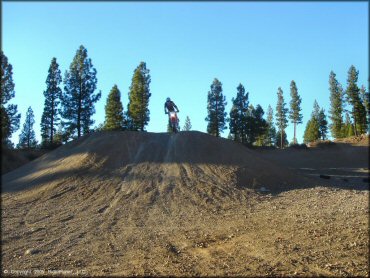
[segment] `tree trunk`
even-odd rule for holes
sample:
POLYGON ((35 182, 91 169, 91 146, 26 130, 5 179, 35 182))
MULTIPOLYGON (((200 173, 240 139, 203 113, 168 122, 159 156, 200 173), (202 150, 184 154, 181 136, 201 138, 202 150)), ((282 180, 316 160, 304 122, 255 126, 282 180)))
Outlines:
POLYGON ((53 141, 53 132, 54 116, 54 97, 52 100, 52 106, 51 104, 52 108, 51 106, 52 110, 51 119, 51 124, 50 129, 51 127, 50 142, 52 145, 53 141))
MULTIPOLYGON (((141 106, 142 110, 140 114, 140 128, 142 132, 144 129, 144 117, 145 109, 143 109, 144 105, 144 97, 145 89, 144 90, 141 94, 141 106)), ((144 87, 145 88, 145 84, 144 87)))
POLYGON ((218 117, 218 108, 216 103, 216 118, 215 116, 216 124, 216 137, 219 137, 219 132, 218 117))
POLYGON ((27 133, 27 148, 30 149, 30 136, 31 132, 30 125, 30 121, 28 117, 28 128, 29 126, 27 133))
POLYGON ((77 125, 78 135, 78 139, 81 135, 81 122, 80 124, 81 118, 81 103, 82 99, 81 101, 82 87, 82 82, 80 79, 80 89, 78 103, 78 110, 77 125))
POLYGON ((27 149, 30 149, 30 131, 28 131, 27 138, 27 149))
POLYGON ((296 143, 297 145, 296 136, 296 122, 294 122, 294 141, 293 139, 295 145, 296 143))
POLYGON ((283 128, 281 131, 281 149, 283 149, 283 128))
POLYGON ((357 138, 357 129, 356 120, 355 109, 353 109, 353 113, 354 117, 353 116, 354 120, 354 133, 357 138))

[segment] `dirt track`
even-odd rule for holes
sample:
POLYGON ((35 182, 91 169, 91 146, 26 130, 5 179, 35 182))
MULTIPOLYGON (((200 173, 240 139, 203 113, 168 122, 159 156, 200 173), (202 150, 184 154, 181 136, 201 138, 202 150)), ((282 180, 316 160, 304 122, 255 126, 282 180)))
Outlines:
POLYGON ((332 180, 323 182, 276 165, 271 158, 230 141, 195 132, 180 133, 176 135, 129 132, 112 132, 90 135, 68 144, 4 176, 2 187, 2 271, 21 270, 58 270, 73 274, 104 275, 178 275, 182 276, 233 275, 251 276, 260 275, 368 275, 368 231, 368 190, 337 187, 332 180), (262 186, 270 190, 272 194, 264 194, 257 192, 262 186))

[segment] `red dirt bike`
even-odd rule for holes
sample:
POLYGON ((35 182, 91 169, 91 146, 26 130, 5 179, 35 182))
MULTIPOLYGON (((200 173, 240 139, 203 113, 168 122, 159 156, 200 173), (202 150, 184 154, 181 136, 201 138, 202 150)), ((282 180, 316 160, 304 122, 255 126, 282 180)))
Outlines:
POLYGON ((179 120, 177 116, 177 113, 175 112, 168 112, 169 117, 169 121, 172 132, 177 133, 179 130, 179 120))

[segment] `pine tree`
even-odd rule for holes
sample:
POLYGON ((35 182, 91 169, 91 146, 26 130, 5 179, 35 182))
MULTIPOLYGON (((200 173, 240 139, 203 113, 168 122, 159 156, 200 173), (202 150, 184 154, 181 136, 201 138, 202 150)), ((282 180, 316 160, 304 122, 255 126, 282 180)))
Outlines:
MULTIPOLYGON (((324 130, 324 124, 325 126, 324 119, 326 122, 325 115, 320 117, 320 108, 316 100, 314 102, 313 108, 313 112, 311 113, 311 117, 309 121, 307 122, 306 127, 304 134, 304 143, 312 142, 317 140, 321 137, 320 130, 320 121, 322 121, 321 125, 322 125, 324 130)), ((322 133, 326 136, 325 130, 324 133, 322 133)))
POLYGON ((341 138, 342 136, 343 118, 342 119, 343 107, 343 91, 342 87, 336 78, 336 74, 332 71, 330 73, 329 79, 330 89, 329 87, 330 93, 330 109, 329 111, 330 115, 329 117, 331 121, 330 127, 331 133, 334 138, 341 138))
POLYGON ((347 128, 346 137, 351 137, 355 135, 354 130, 353 124, 351 123, 347 125, 347 128))
POLYGON ((326 140, 327 139, 328 127, 327 125, 328 123, 326 119, 325 110, 322 108, 321 107, 318 118, 319 126, 319 134, 322 140, 326 140))
POLYGON ((352 64, 348 72, 347 85, 346 94, 348 103, 353 107, 351 112, 354 123, 354 130, 356 137, 360 133, 366 132, 367 127, 366 110, 360 98, 359 92, 360 90, 357 85, 358 77, 358 72, 352 64))
POLYGON ((370 133, 370 96, 369 91, 366 91, 366 89, 364 85, 362 85, 360 91, 360 98, 365 109, 366 113, 367 127, 367 132, 370 133))
POLYGON ((319 123, 319 121, 320 107, 316 99, 314 101, 313 109, 313 113, 312 111, 311 117, 315 117, 319 123))
POLYGON ((54 138, 54 142, 53 146, 55 147, 56 146, 63 145, 61 144, 66 143, 70 140, 71 136, 71 133, 70 135, 69 130, 65 129, 63 124, 61 121, 58 126, 58 128, 55 134, 54 138))
POLYGON ((15 97, 15 93, 14 89, 15 85, 13 81, 12 64, 8 63, 8 59, 2 50, 0 55, 1 61, 1 107, 0 105, 1 118, 2 145, 10 147, 13 147, 13 143, 11 143, 10 138, 15 131, 19 129, 20 120, 21 114, 17 110, 17 105, 13 104, 7 104, 11 99, 15 97))
POLYGON ((95 132, 100 132, 105 130, 105 126, 104 123, 100 123, 94 127, 93 130, 95 132))
POLYGON ((127 109, 125 113, 124 114, 123 119, 124 117, 123 128, 125 130, 134 130, 133 127, 133 123, 132 119, 131 119, 129 114, 128 107, 127 108, 127 109))
POLYGON ((19 148, 28 148, 26 149, 34 148, 37 146, 37 142, 35 137, 35 133, 33 127, 34 123, 35 123, 33 111, 31 107, 29 107, 27 111, 26 116, 25 122, 23 126, 23 128, 19 137, 19 144, 16 146, 19 148))
POLYGON ((249 145, 255 145, 262 146, 264 141, 265 141, 265 134, 268 127, 268 125, 265 119, 263 118, 264 112, 261 106, 258 104, 255 109, 253 105, 249 105, 246 120, 246 139, 247 137, 246 143, 249 145))
POLYGON ((254 111, 255 109, 253 105, 251 103, 248 107, 246 118, 246 125, 245 123, 246 129, 246 144, 252 146, 256 139, 255 134, 255 125, 256 125, 254 117, 254 111))
POLYGON ((305 131, 304 132, 304 137, 303 139, 304 143, 314 142, 320 138, 319 124, 316 118, 315 117, 311 117, 311 119, 307 122, 305 131))
POLYGON ((54 135, 56 128, 54 128, 58 125, 59 115, 60 109, 59 108, 60 100, 62 96, 62 91, 59 86, 62 80, 61 75, 58 64, 55 57, 53 58, 50 66, 48 71, 48 75, 46 80, 47 88, 44 92, 45 100, 44 105, 44 109, 41 120, 41 129, 42 145, 45 146, 49 145, 53 145, 54 135))
POLYGON ((147 125, 150 119, 148 105, 149 107, 149 100, 151 95, 149 86, 151 81, 149 72, 151 71, 146 68, 146 62, 141 62, 139 66, 135 69, 130 88, 129 95, 129 101, 127 115, 127 124, 129 129, 134 130, 139 130, 144 131, 145 126, 147 125))
POLYGON ((59 146, 63 144, 63 131, 62 127, 63 128, 61 123, 59 123, 58 128, 55 133, 54 136, 53 143, 54 141, 53 145, 55 146, 59 146))
POLYGON ((274 125, 273 116, 273 110, 271 106, 269 104, 267 114, 267 122, 266 120, 267 126, 265 138, 265 142, 264 145, 271 146, 273 146, 275 143, 276 133, 276 129, 274 125))
POLYGON ((370 109, 370 96, 369 91, 366 91, 366 89, 364 85, 362 85, 360 91, 360 98, 362 102, 362 103, 364 106, 367 114, 369 113, 370 109))
POLYGON ((296 125, 302 123, 303 115, 300 113, 301 109, 300 104, 301 106, 301 98, 298 93, 297 87, 295 81, 293 80, 290 85, 290 92, 291 96, 290 107, 290 112, 289 117, 294 125, 294 134, 293 143, 297 145, 296 132, 296 125))
POLYGON ((283 131, 283 135, 281 135, 280 131, 277 131, 275 141, 275 145, 277 146, 281 146, 279 147, 283 148, 287 147, 289 143, 288 144, 287 136, 285 132, 286 131, 283 131))
POLYGON ((185 122, 183 129, 185 131, 190 131, 192 127, 190 119, 187 115, 186 117, 185 122))
POLYGON ((87 50, 81 45, 77 51, 68 71, 65 75, 64 82, 65 86, 62 98, 62 117, 67 120, 63 122, 68 133, 71 133, 72 136, 77 133, 77 137, 79 137, 90 132, 90 127, 94 122, 91 117, 95 112, 94 104, 101 98, 101 92, 94 94, 97 85, 96 70, 93 66, 91 60, 87 55, 87 50))
MULTIPOLYGON (((230 129, 229 136, 235 141, 241 142, 241 139, 238 133, 237 135, 238 130, 237 127, 238 111, 237 107, 234 105, 233 105, 230 111, 229 116, 229 131, 230 129)), ((234 99, 231 100, 234 101, 234 99)))
POLYGON ((284 130, 287 126, 288 121, 286 115, 287 117, 288 110, 289 109, 285 108, 286 103, 284 102, 283 93, 282 89, 279 86, 277 96, 278 96, 278 100, 276 110, 276 124, 280 132, 279 133, 281 138, 280 139, 280 144, 281 142, 280 148, 283 148, 283 142, 284 142, 283 138, 284 130))
POLYGON ((261 106, 258 104, 254 110, 252 110, 252 115, 254 123, 253 134, 257 146, 262 146, 263 144, 264 138, 264 134, 265 134, 268 127, 267 121, 263 118, 264 112, 261 106))
POLYGON ((219 138, 221 132, 223 132, 226 127, 226 116, 225 107, 227 103, 225 97, 222 93, 222 84, 219 80, 215 78, 211 86, 211 90, 208 93, 208 100, 207 107, 208 115, 205 119, 208 123, 207 128, 207 132, 219 138))
POLYGON ((353 125, 351 122, 349 113, 347 112, 345 115, 345 120, 344 124, 342 128, 342 137, 349 137, 354 136, 354 132, 353 125))
POLYGON ((107 100, 105 108, 105 120, 104 129, 107 130, 122 130, 123 128, 124 121, 123 114, 123 107, 121 101, 121 94, 117 86, 118 85, 114 85, 109 94, 107 98, 107 100))
POLYGON ((237 141, 244 143, 246 142, 246 131, 247 115, 249 102, 248 101, 248 97, 249 93, 245 93, 245 89, 243 85, 239 84, 237 88, 237 94, 236 98, 232 98, 233 105, 229 115, 230 115, 229 125, 230 133, 236 142, 237 141))

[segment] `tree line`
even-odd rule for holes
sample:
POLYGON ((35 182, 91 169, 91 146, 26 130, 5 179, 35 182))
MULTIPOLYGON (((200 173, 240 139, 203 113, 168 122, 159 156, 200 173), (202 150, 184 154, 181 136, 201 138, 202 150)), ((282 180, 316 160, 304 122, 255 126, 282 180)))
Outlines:
MULTIPOLYGON (((43 111, 41 119, 41 147, 54 147, 73 139, 78 138, 93 131, 91 127, 94 123, 92 117, 95 112, 94 104, 101 98, 101 92, 96 92, 97 84, 97 71, 94 67, 85 47, 81 45, 77 51, 69 68, 65 73, 63 79, 56 58, 52 58, 46 81, 46 89, 43 93, 45 98, 43 111), (60 88, 63 82, 64 88, 60 88)), ((105 108, 105 122, 97 129, 108 130, 144 130, 150 119, 148 106, 150 95, 150 75, 145 62, 141 62, 134 72, 129 90, 129 101, 125 112, 121 102, 121 94, 116 84, 113 86, 108 96, 105 108)), ((2 145, 10 148, 14 146, 10 140, 11 134, 18 130, 21 115, 17 110, 17 105, 7 103, 15 96, 14 84, 12 74, 12 66, 3 52, 1 52, 1 113, 2 135, 2 145)), ((26 114, 26 119, 19 138, 18 148, 34 148, 38 144, 33 127, 35 122, 32 108, 29 107, 26 114)))
MULTIPOLYGON (((276 146, 280 148, 286 147, 288 143, 285 131, 289 121, 294 125, 294 134, 291 144, 297 144, 296 131, 298 125, 302 123, 303 118, 301 106, 302 99, 299 95, 296 82, 292 80, 290 84, 290 104, 288 109, 283 95, 283 91, 280 86, 277 91, 277 100, 275 118, 271 105, 268 106, 267 117, 263 119, 264 111, 258 103, 255 107, 249 103, 249 94, 241 83, 236 89, 236 96, 232 100, 232 106, 228 115, 225 109, 227 103, 223 91, 221 83, 216 77, 209 88, 207 102, 207 132, 218 137, 226 128, 229 124, 229 139, 251 146, 276 146)), ((326 111, 318 105, 315 99, 311 116, 307 122, 303 138, 304 143, 327 139, 329 129, 334 139, 367 133, 370 129, 369 106, 369 93, 363 85, 359 88, 357 84, 359 73, 353 65, 348 69, 347 88, 344 90, 336 78, 335 72, 331 71, 329 77, 330 104, 329 117, 332 123, 328 124, 326 111)))
MULTIPOLYGON (((85 47, 81 45, 77 51, 63 79, 56 58, 52 58, 46 80, 44 107, 41 119, 41 147, 54 147, 73 139, 77 138, 96 130, 127 130, 144 131, 150 119, 149 102, 151 96, 150 89, 151 76, 145 62, 141 62, 134 70, 128 94, 129 101, 125 110, 121 101, 121 93, 117 85, 113 85, 107 97, 105 108, 105 121, 94 129, 90 129, 94 122, 91 118, 95 112, 94 104, 101 99, 101 92, 96 92, 97 86, 97 71, 94 67, 85 47)), ((227 104, 226 98, 223 94, 222 83, 215 77, 210 87, 207 97, 207 132, 219 138, 228 125, 230 133, 227 138, 251 146, 277 146, 281 148, 289 145, 285 131, 289 121, 294 125, 294 132, 292 144, 297 144, 296 132, 298 124, 302 124, 301 99, 295 81, 291 81, 290 88, 291 101, 288 109, 280 86, 277 91, 277 99, 275 114, 270 104, 265 118, 263 108, 259 104, 255 105, 249 104, 249 94, 241 83, 236 87, 236 96, 231 99, 232 107, 228 114, 225 110, 227 104)), ((329 118, 331 122, 328 127, 327 116, 324 109, 320 107, 315 99, 311 116, 307 122, 303 138, 305 143, 320 139, 326 140, 329 128, 333 138, 341 138, 364 133, 369 130, 369 93, 364 86, 358 87, 358 72, 355 67, 351 66, 348 72, 347 87, 345 91, 337 80, 334 72, 330 72, 329 79, 330 103, 329 118)), ((19 129, 21 116, 16 105, 8 102, 15 96, 14 84, 12 74, 13 68, 5 55, 1 50, 1 106, 2 146, 13 147, 10 136, 19 129)), ((33 128, 35 122, 32 108, 28 107, 25 120, 19 139, 18 148, 34 148, 38 145, 33 128)), ((183 130, 192 130, 190 119, 187 115, 183 130)))

